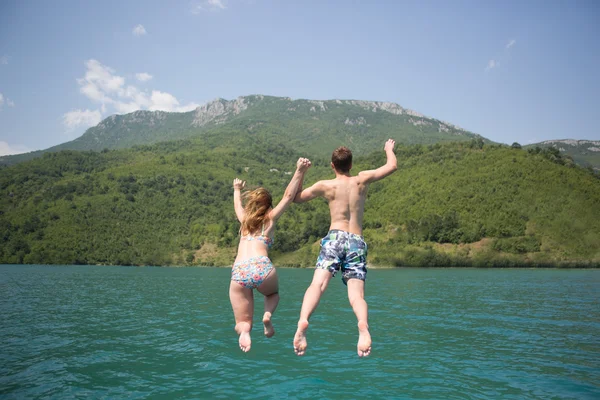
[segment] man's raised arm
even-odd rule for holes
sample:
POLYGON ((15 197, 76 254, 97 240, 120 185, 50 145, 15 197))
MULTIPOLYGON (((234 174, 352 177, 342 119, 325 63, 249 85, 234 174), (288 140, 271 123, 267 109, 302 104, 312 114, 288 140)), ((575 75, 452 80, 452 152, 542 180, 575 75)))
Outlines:
POLYGON ((323 196, 325 192, 324 187, 322 181, 318 181, 310 187, 302 190, 302 184, 301 182, 294 200, 295 203, 301 203, 309 201, 319 196, 323 196))
POLYGON ((392 139, 388 139, 384 146, 384 150, 386 154, 387 159, 386 164, 374 170, 368 170, 359 172, 359 176, 365 180, 365 183, 369 183, 377 181, 386 177, 391 174, 397 170, 397 161, 396 156, 394 152, 395 141, 392 139))

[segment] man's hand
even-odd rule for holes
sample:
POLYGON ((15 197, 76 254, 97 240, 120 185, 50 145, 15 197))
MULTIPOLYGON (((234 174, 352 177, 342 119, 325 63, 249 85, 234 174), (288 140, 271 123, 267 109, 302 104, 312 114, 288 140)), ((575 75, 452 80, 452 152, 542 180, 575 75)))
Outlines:
POLYGON ((241 180, 237 178, 236 177, 233 181, 233 188, 236 190, 240 190, 244 188, 246 183, 246 182, 241 180))
POLYGON ((307 169, 312 165, 309 159, 305 158, 299 158, 297 162, 297 170, 301 172, 306 172, 307 169))
POLYGON ((395 141, 392 139, 388 139, 385 144, 384 147, 384 151, 392 150, 393 151, 395 145, 395 141))

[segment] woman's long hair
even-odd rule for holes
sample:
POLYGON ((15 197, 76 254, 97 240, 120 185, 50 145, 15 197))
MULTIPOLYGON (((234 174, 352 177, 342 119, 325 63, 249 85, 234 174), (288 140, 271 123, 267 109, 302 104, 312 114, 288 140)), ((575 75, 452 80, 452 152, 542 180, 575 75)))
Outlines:
POLYGON ((245 217, 241 225, 241 233, 254 234, 267 220, 267 212, 272 206, 272 198, 270 193, 265 189, 261 187, 254 190, 246 192, 242 195, 246 202, 245 207, 244 205, 245 217))

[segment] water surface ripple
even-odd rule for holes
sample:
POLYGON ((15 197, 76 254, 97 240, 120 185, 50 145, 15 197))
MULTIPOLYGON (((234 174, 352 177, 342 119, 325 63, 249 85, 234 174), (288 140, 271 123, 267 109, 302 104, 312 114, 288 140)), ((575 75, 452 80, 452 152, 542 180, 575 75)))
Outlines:
POLYGON ((276 336, 268 340, 261 335, 262 295, 257 299, 252 351, 246 355, 238 349, 228 297, 228 268, 146 268, 66 266, 18 266, 0 265, 0 396, 4 398, 108 398, 315 399, 319 398, 436 399, 600 399, 600 270, 527 270, 423 269, 370 270, 367 287, 373 348, 371 358, 359 359, 356 354, 356 321, 339 277, 333 280, 311 321, 308 353, 303 357, 296 357, 291 346, 303 293, 311 279, 312 270, 279 269, 282 300, 274 318, 276 336))

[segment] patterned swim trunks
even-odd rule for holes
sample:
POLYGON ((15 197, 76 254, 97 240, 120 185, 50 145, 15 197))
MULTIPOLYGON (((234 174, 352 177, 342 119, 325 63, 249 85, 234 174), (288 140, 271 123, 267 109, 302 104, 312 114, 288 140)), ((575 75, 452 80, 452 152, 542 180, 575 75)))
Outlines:
POLYGON ((274 268, 268 256, 258 256, 233 264, 231 280, 232 280, 247 288, 252 289, 259 287, 274 268))
POLYGON ((365 282, 367 271, 366 267, 367 249, 367 245, 362 236, 339 230, 331 230, 321 241, 321 250, 316 264, 316 268, 329 270, 334 277, 336 272, 341 270, 344 284, 350 279, 359 279, 365 282))

